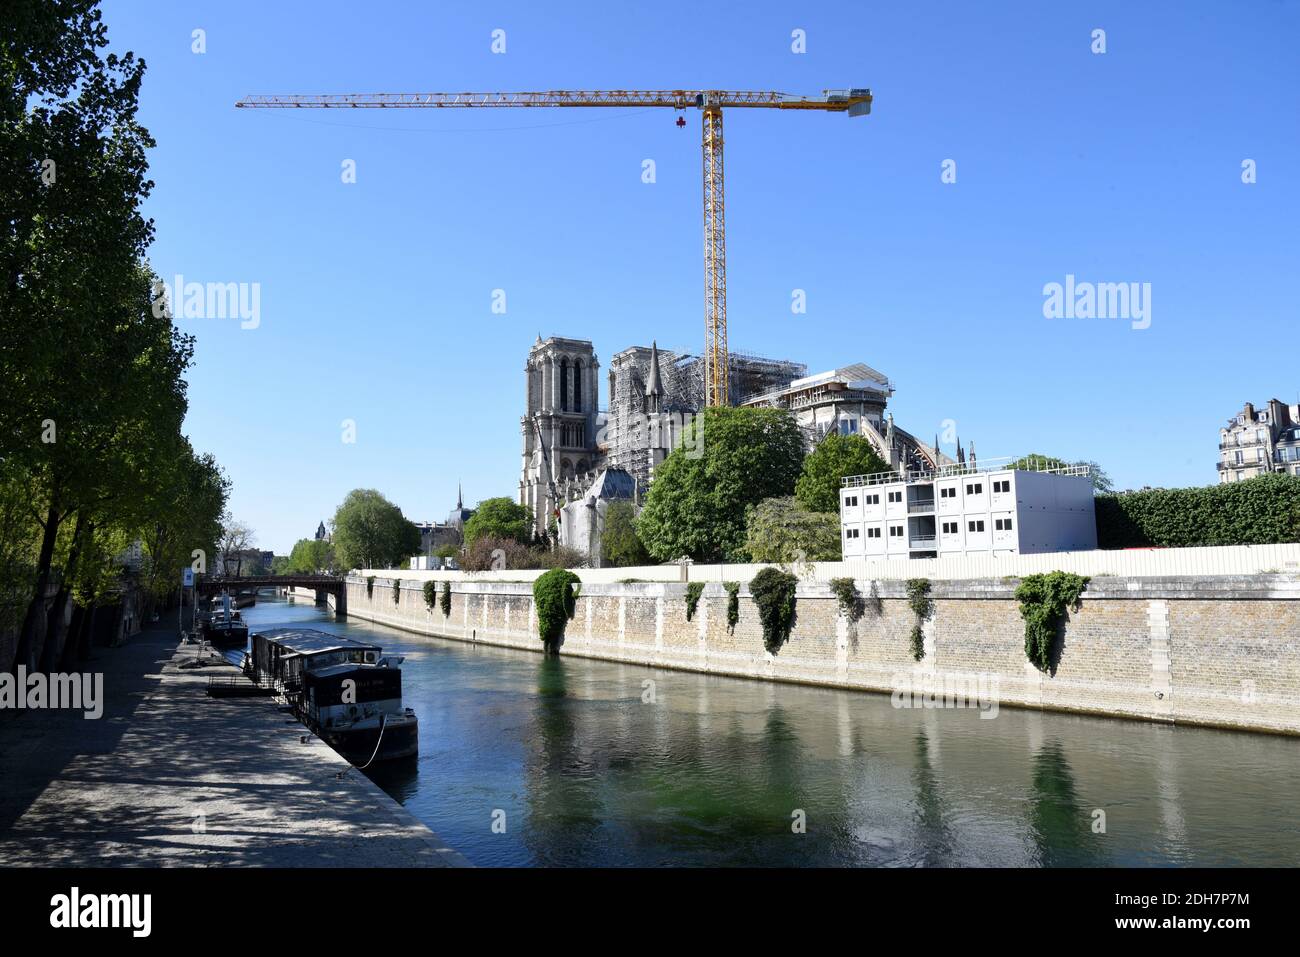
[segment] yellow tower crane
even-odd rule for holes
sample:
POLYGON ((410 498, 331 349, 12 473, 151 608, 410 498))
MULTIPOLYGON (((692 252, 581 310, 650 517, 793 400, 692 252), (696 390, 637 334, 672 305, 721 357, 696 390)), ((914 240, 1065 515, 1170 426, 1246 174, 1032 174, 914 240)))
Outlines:
POLYGON ((703 122, 703 177, 705 277, 705 393, 708 406, 729 405, 726 297, 726 276, 722 114, 723 108, 756 108, 845 112, 852 116, 869 114, 873 98, 869 89, 825 90, 821 96, 800 96, 775 92, 708 90, 612 91, 553 91, 539 92, 283 95, 251 95, 235 104, 240 108, 375 108, 398 109, 425 108, 613 107, 666 107, 681 111, 692 107, 701 111, 703 122))

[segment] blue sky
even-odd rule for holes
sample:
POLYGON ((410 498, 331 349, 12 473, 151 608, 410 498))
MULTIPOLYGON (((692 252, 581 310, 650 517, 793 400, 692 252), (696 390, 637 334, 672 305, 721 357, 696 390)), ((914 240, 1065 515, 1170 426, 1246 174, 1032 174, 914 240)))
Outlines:
POLYGON ((232 511, 255 528, 260 546, 284 553, 356 487, 378 487, 416 521, 446 516, 461 481, 468 501, 517 493, 524 358, 537 333, 592 339, 605 372, 612 354, 635 343, 698 351, 703 341, 699 116, 678 130, 672 110, 248 111, 232 106, 245 93, 678 88, 770 89, 799 94, 862 85, 876 94, 871 117, 733 110, 725 116, 730 341, 733 348, 806 362, 811 372, 861 360, 889 374, 898 388, 890 407, 901 426, 928 438, 949 418, 983 458, 1037 451, 1099 461, 1120 487, 1213 483, 1218 426, 1246 400, 1300 399, 1300 376, 1287 358, 1297 327, 1300 185, 1300 3, 774 3, 514 4, 163 2, 109 0, 103 6, 113 49, 133 49, 149 62, 140 113, 159 143, 151 158, 154 269, 167 279, 261 284, 260 325, 244 330, 236 319, 178 319, 198 339, 186 428, 198 449, 214 452, 234 480, 232 511), (1151 283, 1151 327, 1113 319, 1045 319, 1043 287, 1070 274, 1082 281, 1151 283), (492 289, 506 290, 507 314, 491 313, 492 289), (807 313, 791 314, 792 289, 806 290, 807 313), (490 52, 492 30, 505 30, 506 54, 490 52), (956 160, 957 183, 940 182, 944 160, 956 160), (343 160, 356 160, 357 183, 341 182, 343 160), (791 52, 792 30, 805 30, 807 53, 791 52), (1255 160, 1258 182, 1241 183, 1244 159, 1255 160), (655 160, 657 182, 642 183, 642 160, 655 160), (206 31, 206 53, 192 53, 192 30, 206 31), (1105 30, 1106 53, 1090 52, 1096 28, 1105 30), (356 442, 342 442, 342 421, 356 422, 356 442))

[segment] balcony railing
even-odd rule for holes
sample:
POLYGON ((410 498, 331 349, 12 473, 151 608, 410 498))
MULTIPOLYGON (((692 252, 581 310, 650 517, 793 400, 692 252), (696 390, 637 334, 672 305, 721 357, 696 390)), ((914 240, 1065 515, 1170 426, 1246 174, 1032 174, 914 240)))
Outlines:
POLYGON ((909 539, 909 547, 913 549, 924 546, 933 546, 937 540, 937 536, 931 534, 929 535, 912 535, 909 539))
POLYGON ((909 514, 914 513, 921 513, 935 511, 935 503, 934 499, 929 499, 913 502, 909 502, 907 510, 909 514))

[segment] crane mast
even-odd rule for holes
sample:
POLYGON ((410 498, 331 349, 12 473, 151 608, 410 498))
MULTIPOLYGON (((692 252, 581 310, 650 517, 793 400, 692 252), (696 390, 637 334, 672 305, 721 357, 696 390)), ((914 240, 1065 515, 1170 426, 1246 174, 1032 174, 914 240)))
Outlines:
POLYGON ((287 108, 451 108, 662 107, 680 110, 698 108, 702 115, 704 255, 705 259, 705 401, 708 406, 730 405, 729 356, 727 342, 725 223, 722 112, 724 108, 755 108, 844 112, 851 116, 869 114, 873 100, 870 89, 825 90, 821 96, 801 96, 769 91, 682 90, 637 91, 548 91, 536 92, 323 94, 309 95, 253 95, 240 100, 235 106, 250 109, 287 108))

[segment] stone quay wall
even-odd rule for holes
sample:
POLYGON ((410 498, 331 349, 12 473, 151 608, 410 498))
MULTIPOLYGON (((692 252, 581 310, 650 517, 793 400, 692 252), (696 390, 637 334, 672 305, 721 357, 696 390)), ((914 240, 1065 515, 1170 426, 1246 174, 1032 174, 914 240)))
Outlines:
MULTIPOLYGON (((913 661, 908 637, 916 620, 901 580, 856 580, 865 607, 856 622, 846 618, 827 582, 801 581, 797 589, 796 622, 788 642, 773 656, 764 647, 758 609, 743 582, 739 591, 739 621, 731 631, 726 626, 727 595, 721 583, 706 584, 692 620, 686 618, 686 584, 659 582, 582 583, 560 654, 731 676, 888 693, 939 686, 945 680, 982 677, 1003 705, 1300 735, 1300 578, 1293 574, 1189 578, 1093 578, 1058 632, 1059 654, 1052 672, 1041 672, 1025 659, 1023 622, 1014 595, 1016 580, 990 579, 932 582, 933 614, 923 625, 925 656, 913 661)), ((375 577, 371 595, 364 577, 347 579, 348 615, 422 634, 541 652, 530 582, 474 581, 470 575, 451 582, 451 614, 426 606, 420 580, 402 580, 394 602, 393 578, 375 577)))

